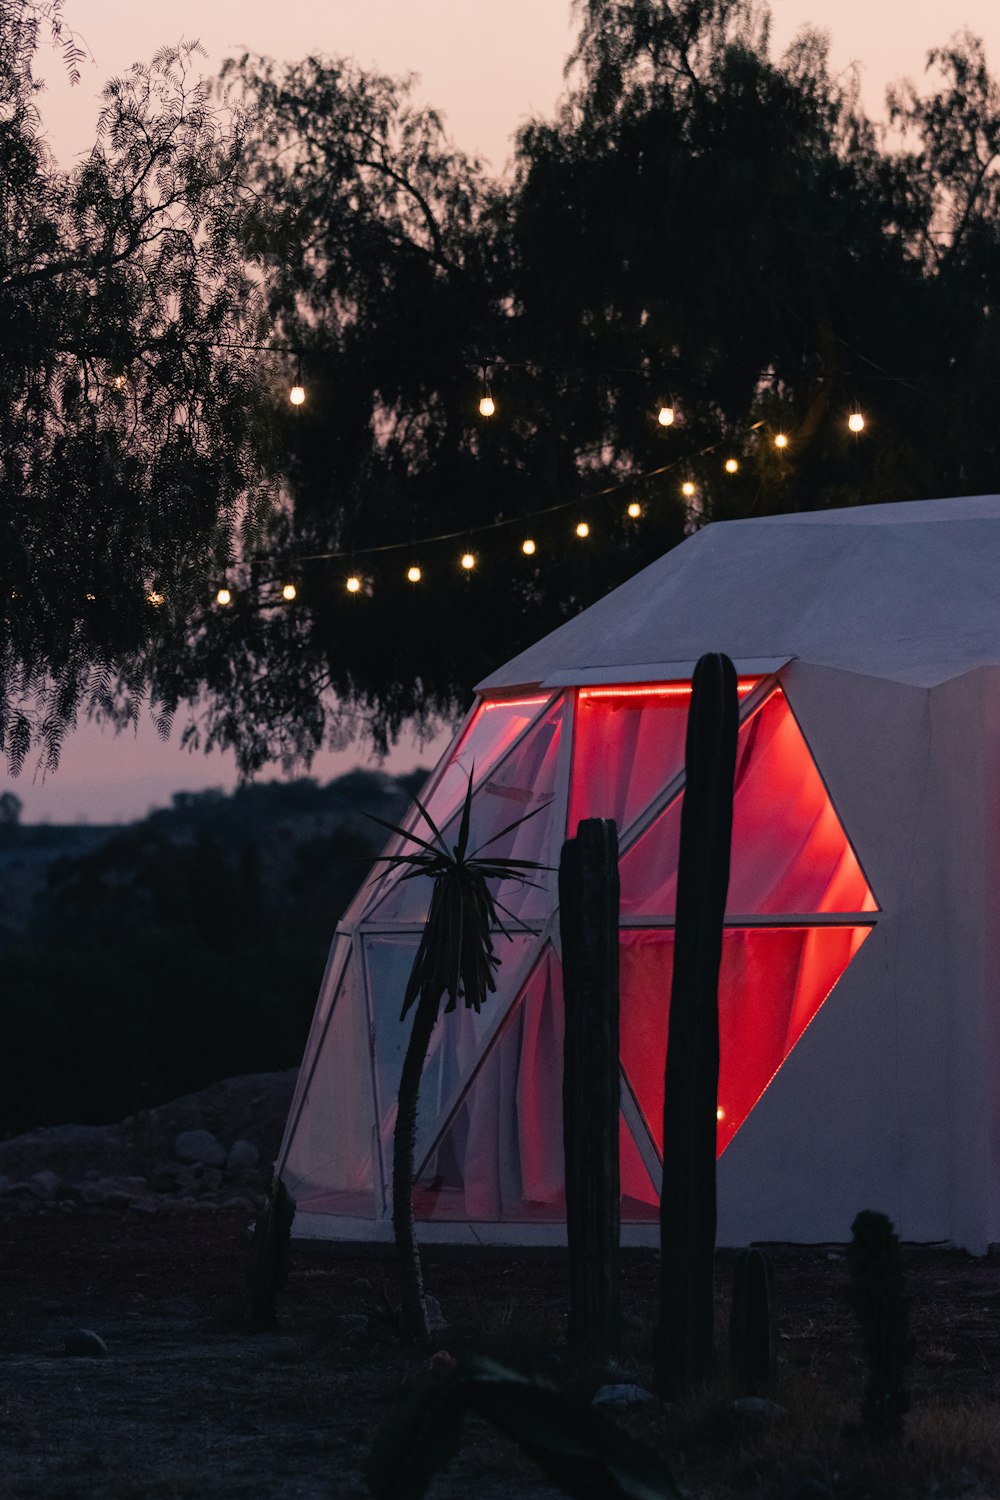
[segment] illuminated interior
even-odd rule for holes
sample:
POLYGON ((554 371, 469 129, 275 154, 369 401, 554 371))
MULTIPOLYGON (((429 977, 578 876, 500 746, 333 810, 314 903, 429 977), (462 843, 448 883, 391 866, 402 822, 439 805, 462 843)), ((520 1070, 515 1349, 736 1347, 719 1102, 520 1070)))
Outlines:
MULTIPOLYGON (((562 843, 583 817, 613 817, 619 826, 621 889, 621 1173, 623 1221, 646 1221, 657 1214, 683 767, 690 682, 669 682, 540 693, 482 703, 428 783, 424 801, 447 843, 454 843, 470 773, 475 787, 470 846, 547 865, 529 884, 508 879, 496 892, 508 935, 497 934, 498 990, 479 1016, 460 1007, 436 1026, 421 1088, 417 1135, 417 1218, 435 1221, 561 1221, 565 1214, 562 1156, 562 979, 558 953, 556 868, 562 843)), ((787 697, 774 680, 740 679, 741 718, 735 779, 732 861, 720 980, 719 1152, 725 1151, 868 935, 879 910, 787 697)), ((287 1153, 286 1176, 301 1208, 354 1216, 387 1218, 396 1095, 409 1028, 399 1022, 402 997, 427 910, 429 882, 384 871, 342 923, 311 1034, 299 1111, 287 1153)), ((426 826, 415 808, 405 825, 424 835, 426 826)))

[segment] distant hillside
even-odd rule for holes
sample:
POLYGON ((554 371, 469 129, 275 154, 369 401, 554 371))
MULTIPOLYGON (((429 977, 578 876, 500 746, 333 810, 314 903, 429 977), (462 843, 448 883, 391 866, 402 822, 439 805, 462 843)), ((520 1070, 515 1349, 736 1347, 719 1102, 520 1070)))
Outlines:
POLYGON ((125 827, 4 827, 0 832, 0 972, 3 976, 0 1016, 0 1136, 44 1124, 106 1122, 230 1075, 290 1067, 298 1061, 336 920, 366 876, 384 835, 366 814, 397 822, 426 777, 421 769, 399 778, 359 769, 323 787, 310 778, 248 786, 228 795, 214 791, 177 794, 171 807, 125 827))

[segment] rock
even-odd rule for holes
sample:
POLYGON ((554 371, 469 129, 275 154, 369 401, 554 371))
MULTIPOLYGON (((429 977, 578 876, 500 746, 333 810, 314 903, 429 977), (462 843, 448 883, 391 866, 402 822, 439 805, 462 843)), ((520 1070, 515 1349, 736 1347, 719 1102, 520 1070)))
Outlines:
POLYGON ((62 1187, 62 1179, 56 1174, 47 1170, 42 1170, 31 1175, 28 1185, 33 1196, 46 1201, 52 1201, 57 1198, 62 1187))
POLYGON ((763 1397, 745 1396, 734 1399, 731 1404, 731 1410, 737 1416, 761 1423, 767 1423, 787 1417, 787 1410, 778 1404, 763 1397))
POLYGON ((220 1167, 226 1162, 226 1151, 219 1141, 210 1131, 202 1129, 180 1131, 174 1140, 174 1155, 178 1160, 189 1163, 200 1163, 212 1167, 220 1167))
POLYGON ((606 1405, 632 1405, 652 1401, 655 1397, 645 1388, 635 1383, 622 1383, 602 1385, 592 1398, 592 1404, 597 1406, 606 1405))
POLYGON ((255 1206, 250 1199, 240 1196, 234 1196, 223 1201, 221 1206, 223 1210, 229 1210, 252 1214, 256 1212, 255 1206))
POLYGON ((200 1191, 205 1192, 213 1192, 219 1189, 223 1180, 223 1174, 220 1169, 213 1167, 205 1167, 201 1173, 200 1182, 200 1191))
POLYGON ((67 1334, 64 1338, 64 1347, 62 1353, 66 1356, 76 1357, 105 1358, 108 1354, 107 1346, 102 1338, 93 1331, 85 1329, 78 1329, 67 1334))
POLYGON ((43 1170, 50 1171, 69 1182, 80 1182, 89 1169, 103 1169, 103 1174, 126 1170, 125 1142, 119 1126, 94 1126, 64 1125, 38 1129, 0 1143, 0 1173, 23 1180, 43 1170))
POLYGON ((125 1190, 114 1188, 104 1190, 103 1197, 103 1206, 114 1208, 128 1208, 133 1200, 133 1195, 125 1190))
POLYGON ((259 1162, 259 1154, 257 1148, 250 1142, 244 1139, 238 1139, 233 1143, 226 1160, 226 1170, 230 1172, 256 1168, 259 1162))
POLYGON ((133 1198, 129 1205, 130 1210, 148 1215, 153 1215, 158 1214, 160 1205, 157 1199, 151 1195, 133 1198))

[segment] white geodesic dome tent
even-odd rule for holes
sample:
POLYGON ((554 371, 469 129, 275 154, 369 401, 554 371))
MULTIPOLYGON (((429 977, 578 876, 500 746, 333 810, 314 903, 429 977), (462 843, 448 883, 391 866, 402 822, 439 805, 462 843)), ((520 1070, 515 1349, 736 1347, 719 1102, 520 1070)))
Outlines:
MULTIPOLYGON (((424 790, 435 820, 454 824, 469 767, 475 767, 474 840, 483 841, 524 813, 545 808, 491 848, 557 866, 562 841, 585 815, 616 818, 621 848, 621 1167, 623 1239, 655 1240, 684 733, 693 662, 707 650, 728 652, 738 667, 741 700, 731 877, 720 981, 719 1242, 840 1240, 861 1207, 885 1210, 907 1240, 951 1240, 980 1252, 1000 1234, 1000 497, 976 497, 758 519, 710 526, 482 682, 470 714, 424 790)), ((535 889, 510 883, 499 893, 523 929, 499 939, 499 991, 479 1016, 461 1010, 438 1021, 421 1093, 416 1208, 423 1240, 547 1244, 564 1238, 561 1101, 562 997, 555 869, 535 889)), ((337 927, 278 1166, 298 1203, 297 1233, 367 1241, 391 1239, 389 1180, 395 1097, 407 1032, 398 1011, 428 900, 422 882, 385 874, 364 887, 337 927)))

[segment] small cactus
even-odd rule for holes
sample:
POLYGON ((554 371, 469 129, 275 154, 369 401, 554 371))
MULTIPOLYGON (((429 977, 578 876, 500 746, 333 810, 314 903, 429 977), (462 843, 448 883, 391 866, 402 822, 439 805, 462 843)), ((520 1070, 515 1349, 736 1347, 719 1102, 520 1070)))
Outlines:
POLYGON ((854 1220, 847 1259, 852 1281, 850 1297, 862 1331, 868 1375, 862 1406, 862 1423, 871 1438, 883 1439, 901 1436, 909 1399, 904 1388, 904 1371, 913 1351, 909 1325, 909 1306, 899 1242, 889 1218, 879 1212, 861 1211, 854 1220))
POLYGON ((777 1337, 773 1263, 766 1251, 756 1247, 740 1250, 735 1261, 730 1327, 730 1343, 732 1366, 737 1395, 758 1396, 764 1394, 773 1384, 776 1369, 777 1337))
POLYGON ((257 1328, 272 1329, 277 1326, 276 1302, 278 1293, 287 1281, 291 1231, 296 1209, 295 1203, 281 1179, 275 1176, 268 1198, 254 1227, 249 1276, 253 1322, 257 1328))

